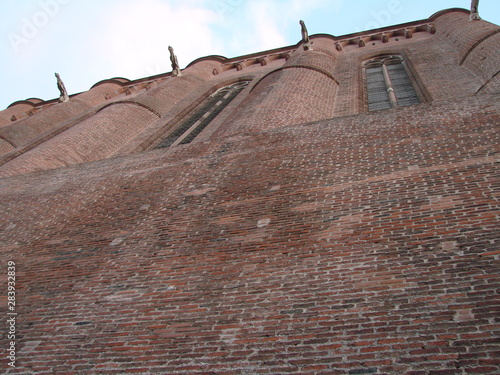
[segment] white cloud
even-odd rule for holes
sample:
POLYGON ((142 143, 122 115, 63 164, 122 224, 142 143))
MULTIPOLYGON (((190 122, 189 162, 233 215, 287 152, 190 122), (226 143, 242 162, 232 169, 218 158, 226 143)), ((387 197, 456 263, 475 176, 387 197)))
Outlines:
POLYGON ((235 34, 236 39, 233 37, 232 43, 240 46, 240 54, 245 54, 280 47, 286 45, 286 39, 284 31, 279 23, 279 18, 275 17, 274 4, 266 2, 256 1, 250 3, 244 12, 246 20, 243 23, 248 26, 239 30, 235 34))
POLYGON ((339 0, 311 0, 307 1, 299 0, 293 0, 288 8, 287 8, 289 13, 296 15, 306 14, 313 10, 320 8, 325 9, 331 7, 332 5, 336 6, 342 2, 339 0))
POLYGON ((108 9, 106 13, 101 15, 106 21, 106 27, 103 35, 97 35, 92 43, 98 46, 100 54, 100 64, 108 64, 110 71, 126 73, 130 79, 171 71, 168 46, 172 45, 182 68, 195 59, 211 53, 218 48, 218 39, 210 27, 217 20, 217 15, 212 11, 201 8, 202 2, 198 1, 188 1, 178 4, 156 0, 143 0, 139 2, 126 2, 118 8, 108 9))
POLYGON ((200 57, 216 54, 232 57, 294 44, 300 40, 300 27, 297 21, 323 4, 339 4, 341 0, 312 0, 308 3, 297 0, 289 1, 197 0, 185 1, 181 3, 161 0, 142 0, 141 2, 133 1, 125 1, 118 7, 109 8, 100 15, 106 26, 104 32, 100 33, 91 42, 92 47, 98 46, 100 64, 107 64, 107 70, 116 75, 123 75, 131 79, 165 72, 171 70, 167 46, 172 45, 179 60, 181 67, 200 57), (291 29, 292 39, 287 37, 291 29))
POLYGON ((228 57, 281 47, 299 42, 301 38, 299 20, 303 19, 307 21, 307 17, 312 15, 319 8, 333 15, 338 13, 343 0, 311 0, 307 2, 302 0, 282 0, 278 1, 256 0, 245 2, 234 0, 221 0, 225 3, 239 4, 239 6, 226 6, 223 13, 224 17, 224 26, 231 36, 229 40, 231 51, 236 52, 228 57))

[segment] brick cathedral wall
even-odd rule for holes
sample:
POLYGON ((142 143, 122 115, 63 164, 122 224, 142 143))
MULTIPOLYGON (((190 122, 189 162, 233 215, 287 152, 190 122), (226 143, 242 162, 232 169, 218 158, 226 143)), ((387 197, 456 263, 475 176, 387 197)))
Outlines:
POLYGON ((159 113, 163 115, 165 113, 169 110, 185 96, 195 89, 204 82, 204 80, 195 75, 187 74, 179 77, 173 77, 158 85, 154 88, 145 92, 144 94, 139 96, 134 100, 139 103, 143 104, 159 113))
POLYGON ((15 148, 12 144, 8 142, 3 139, 0 139, 0 155, 5 154, 14 150, 15 150, 15 148))
MULTIPOLYGON (((16 261, 18 367, 6 373, 69 374, 83 373, 250 374, 407 374, 412 375, 499 374, 498 326, 500 249, 498 235, 498 203, 499 99, 491 93, 499 82, 485 78, 495 70, 488 55, 483 67, 478 63, 495 44, 493 36, 472 47, 494 29, 481 21, 477 31, 462 10, 436 16, 436 34, 415 31, 413 38, 346 46, 337 54, 331 38, 313 38, 313 51, 297 50, 285 64, 277 59, 265 67, 246 61, 241 72, 212 57, 193 63, 181 77, 169 78, 126 96, 132 103, 112 104, 1 167, 5 177, 0 179, 0 240, 3 259, 16 261), (120 156, 116 152, 132 153, 209 92, 210 86, 245 77, 255 79, 227 109, 219 123, 190 145, 120 156), (380 53, 402 54, 427 100, 417 106, 366 113, 361 63, 380 53), (20 173, 66 165, 72 166, 35 173, 20 173)), ((101 84, 88 93, 99 107, 105 91, 101 84)), ((6 278, 0 280, 0 289, 6 290, 6 278)), ((125 100, 119 94, 111 100, 125 100)), ((2 336, 0 346, 8 347, 2 336)))
MULTIPOLYGON (((415 33, 412 39, 399 38, 397 42, 394 37, 385 45, 377 44, 373 46, 369 44, 362 48, 354 47, 339 54, 333 76, 338 77, 339 83, 337 95, 335 99, 335 117, 361 113, 367 110, 366 106, 365 85, 362 67, 362 63, 377 55, 386 54, 402 55, 406 62, 415 85, 422 89, 422 101, 450 100, 454 98, 475 95, 487 80, 482 77, 494 76, 498 66, 497 51, 492 49, 496 36, 489 39, 485 43, 485 49, 479 48, 472 52, 470 58, 477 61, 477 67, 473 67, 467 64, 460 65, 457 61, 461 57, 453 45, 431 34, 421 34, 415 33), (482 57, 472 57, 475 53, 482 57), (483 71, 482 75, 478 74, 479 69, 483 71)), ((498 86, 498 77, 490 82, 485 92, 495 93, 498 86)))
POLYGON ((149 152, 0 180, 2 209, 0 238, 4 258, 17 263, 18 368, 7 373, 79 373, 356 374, 368 373, 421 374, 498 373, 498 321, 499 251, 497 231, 498 180, 494 176, 495 154, 498 150, 499 96, 481 95, 463 100, 447 101, 278 128, 174 148, 149 152))
POLYGON ((91 108, 88 104, 76 100, 74 101, 52 106, 31 116, 12 124, 0 128, 0 135, 13 143, 18 147, 26 146, 31 141, 45 132, 49 131, 58 125, 87 111, 91 108))
POLYGON ((458 56, 457 63, 462 64, 483 79, 483 83, 491 79, 494 75, 498 73, 498 63, 500 56, 499 48, 498 50, 500 26, 482 20, 476 21, 468 21, 469 14, 465 12, 453 12, 438 17, 435 22, 437 31, 436 35, 454 47, 458 52, 458 56))
POLYGON ((500 72, 499 68, 500 54, 500 27, 497 33, 488 37, 477 45, 463 60, 463 65, 481 77, 483 85, 482 88, 485 92, 496 93, 500 92, 500 72))
POLYGON ((283 67, 271 72, 258 81, 247 96, 215 133, 215 137, 233 135, 250 131, 259 131, 287 125, 314 121, 332 117, 338 83, 332 74, 336 60, 329 54, 316 51, 299 51, 294 53, 283 67))
MULTIPOLYGON (((5 133, 7 139, 20 148, 28 146, 39 137, 43 140, 32 149, 28 149, 13 160, 8 160, 0 169, 0 175, 4 176, 54 168, 106 158, 111 156, 127 143, 147 129, 161 114, 166 112, 204 81, 196 75, 188 74, 161 82, 149 90, 142 90, 130 96, 121 93, 108 103, 119 101, 132 102, 128 104, 120 104, 122 111, 115 109, 109 117, 105 108, 103 112, 91 113, 97 108, 106 106, 105 94, 110 92, 110 86, 116 90, 116 85, 108 84, 99 85, 88 92, 83 93, 65 103, 59 103, 18 123, 0 129, 0 134, 5 133), (59 134, 56 129, 65 126, 66 130, 59 134), (46 135, 51 131, 55 132, 54 136, 46 135), (78 115, 88 114, 80 120, 78 115)), ((15 151, 5 146, 5 152, 15 151)))
POLYGON ((17 120, 27 117, 28 112, 34 107, 28 104, 17 104, 13 106, 0 111, 0 127, 12 124, 12 119, 13 115, 17 120))
MULTIPOLYGON (((467 21, 468 15, 462 12, 453 12, 440 15, 434 20, 438 31, 435 36, 424 32, 415 33, 412 39, 392 37, 389 43, 370 42, 363 48, 351 45, 341 52, 336 51, 333 39, 325 37, 312 38, 312 51, 295 52, 284 66, 260 80, 243 102, 213 134, 217 136, 235 134, 239 132, 313 121, 338 116, 350 115, 366 111, 362 66, 362 62, 378 54, 389 53, 404 54, 423 92, 422 97, 423 101, 438 100, 447 100, 455 97, 475 94, 479 90, 488 93, 496 92, 500 77, 495 72, 498 52, 495 47, 498 34, 487 37, 499 27, 483 21, 467 21), (462 65, 457 64, 461 59, 465 59, 462 65), (472 47, 486 37, 477 47, 472 47)), ((105 95, 117 90, 118 84, 105 83, 97 86, 88 92, 77 95, 68 103, 56 104, 32 116, 0 129, 0 135, 19 149, 37 140, 47 141, 46 133, 54 130, 89 110, 106 104, 105 95)), ((208 59, 196 62, 186 69, 182 76, 169 78, 145 90, 126 96, 122 93, 111 100, 133 100, 163 115, 172 110, 176 104, 214 78, 212 71, 220 68, 220 62, 208 59)), ((4 152, 8 153, 12 149, 5 144, 4 152)), ((240 75, 248 75, 248 71, 243 70, 240 75)))
POLYGON ((459 61, 463 58, 470 49, 475 45, 477 41, 498 29, 499 26, 485 21, 469 21, 469 12, 450 12, 437 17, 435 21, 436 31, 436 35, 452 45, 459 53, 459 61))
POLYGON ((112 156, 114 152, 143 131, 150 124, 159 118, 156 114, 145 108, 129 103, 118 103, 104 109, 87 119, 75 125, 66 131, 0 167, 0 176, 2 177, 60 167, 102 159, 112 156))

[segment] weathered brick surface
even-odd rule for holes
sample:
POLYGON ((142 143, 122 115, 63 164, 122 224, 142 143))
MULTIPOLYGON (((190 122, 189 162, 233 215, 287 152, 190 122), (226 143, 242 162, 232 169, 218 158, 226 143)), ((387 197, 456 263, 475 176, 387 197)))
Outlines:
POLYGON ((477 46, 477 43, 491 35, 498 32, 499 26, 485 21, 468 21, 469 16, 468 12, 451 12, 440 16, 435 20, 436 28, 436 35, 444 40, 454 46, 459 53, 459 62, 463 60, 467 55, 472 50, 477 46))
MULTIPOLYGON (((427 33, 416 33, 411 40, 400 37, 392 37, 388 43, 375 42, 364 47, 350 46, 346 53, 339 54, 333 75, 339 79, 338 91, 335 101, 335 111, 334 116, 344 116, 367 111, 364 76, 361 69, 353 69, 353 66, 361 66, 362 62, 366 61, 375 56, 382 54, 392 54, 401 55, 408 65, 410 73, 415 80, 415 84, 420 90, 422 101, 441 100, 447 100, 463 96, 473 95, 480 89, 484 82, 467 67, 457 63, 458 53, 456 49, 434 35, 427 33)), ((498 58, 494 65, 498 67, 498 58)))
POLYGON ((37 137, 45 133, 58 128, 63 123, 86 113, 96 106, 103 105, 108 99, 112 97, 117 100, 121 97, 127 96, 121 86, 115 83, 105 83, 96 86, 89 90, 72 97, 70 101, 65 103, 60 103, 56 100, 48 104, 35 100, 31 100, 39 105, 17 104, 0 113, 0 122, 3 126, 0 130, 0 134, 16 145, 18 148, 28 144, 37 137), (18 121, 12 122, 12 115, 15 115, 18 121))
POLYGON ((14 150, 16 148, 10 143, 3 139, 0 139, 0 154, 4 154, 14 150))
POLYGON ((148 109, 132 103, 119 102, 105 108, 87 119, 73 126, 65 132, 43 143, 31 151, 20 156, 0 168, 0 177, 60 167, 102 159, 112 156, 116 151, 134 137, 142 132, 149 125, 160 117, 148 109))
POLYGON ((24 119, 9 125, 4 126, 0 128, 0 135, 16 145, 17 148, 25 145, 31 141, 31 140, 54 127, 56 125, 72 118, 90 109, 90 107, 85 103, 78 101, 72 101, 67 103, 60 103, 41 111, 33 116, 27 117, 24 119))
POLYGON ((0 180, 3 257, 18 264, 18 368, 7 373, 49 373, 284 374, 495 374, 500 371, 498 332, 499 285, 498 208, 499 182, 494 170, 498 148, 498 96, 482 95, 472 99, 428 104, 289 127, 152 152, 0 180))
POLYGON ((163 114, 174 106, 177 102, 203 82, 204 81, 195 75, 184 75, 173 79, 169 79, 165 82, 152 89, 147 91, 136 99, 137 102, 147 106, 161 114, 163 114))
POLYGON ((463 65, 470 69, 483 79, 483 83, 485 87, 481 88, 487 92, 494 93, 500 91, 500 77, 498 67, 498 61, 500 61, 500 51, 498 47, 500 44, 500 29, 497 29, 495 34, 491 33, 483 40, 479 41, 476 45, 463 60, 463 65))
POLYGON ((332 117, 338 83, 332 74, 335 64, 335 60, 331 55, 315 51, 299 51, 294 53, 290 59, 283 67, 272 72, 259 80, 247 97, 220 127, 216 133, 216 137, 241 134, 250 131, 257 131, 286 125, 320 120, 332 117))
POLYGON ((194 74, 175 80, 167 80, 156 85, 149 90, 135 90, 133 94, 124 93, 123 89, 106 104, 106 94, 116 85, 106 84, 97 86, 88 92, 77 96, 66 103, 59 103, 26 120, 0 129, 0 136, 4 135, 9 142, 19 147, 14 149, 5 146, 6 152, 18 152, 13 161, 11 155, 6 155, 6 160, 0 160, 0 177, 59 167, 106 158, 111 156, 127 143, 147 129, 163 113, 167 111, 203 81, 194 74), (119 105, 119 109, 114 108, 109 116, 107 106, 111 104, 119 105), (75 109, 70 115, 67 109, 75 109), (60 134, 59 128, 66 130, 60 134), (90 107, 89 102, 95 107, 90 107))
POLYGON ((440 17, 436 20, 437 30, 436 35, 454 47, 458 53, 458 63, 465 66, 481 78, 487 92, 498 92, 499 85, 498 68, 498 62, 500 58, 499 46, 500 36, 499 34, 500 30, 498 26, 485 21, 467 21, 468 14, 464 13, 450 13, 440 17))
POLYGON ((0 127, 7 125, 9 125, 13 122, 21 119, 27 116, 27 113, 33 108, 33 104, 23 103, 19 103, 1 111, 0 112, 0 127), (15 119, 12 119, 14 115, 15 119))
MULTIPOLYGON (((438 33, 416 32, 410 40, 394 34, 386 43, 377 37, 362 47, 354 42, 335 52, 335 37, 313 37, 313 50, 304 52, 297 46, 231 60, 211 56, 192 63, 180 77, 161 77, 127 84, 103 82, 85 94, 92 101, 88 115, 0 167, 5 174, 0 180, 0 241, 3 261, 14 260, 17 268, 17 368, 8 368, 4 356, 0 362, 3 372, 14 374, 353 374, 459 375, 500 373, 500 280, 498 148, 499 102, 493 83, 480 91, 486 80, 471 65, 459 63, 468 50, 471 63, 488 50, 472 46, 482 37, 473 26, 484 22, 467 22, 462 11, 444 12, 434 19, 438 33), (362 61, 381 54, 402 54, 425 101, 409 107, 366 113, 362 61), (217 88, 243 79, 253 81, 192 144, 145 152, 217 88), (23 173, 71 164, 65 168, 23 173)), ((58 107, 59 103, 34 115, 34 119, 58 107)), ((6 290, 6 276, 0 278, 0 289, 6 290)), ((0 316, 0 325, 7 327, 6 314, 0 316)), ((6 307, 7 299, 0 294, 0 305, 6 307)), ((8 348, 4 334, 0 346, 8 348)))
POLYGON ((116 83, 104 83, 96 85, 89 91, 73 96, 69 102, 60 103, 55 99, 48 103, 42 102, 37 105, 17 104, 0 113, 11 117, 12 111, 24 110, 24 112, 15 114, 17 120, 4 125, 0 130, 0 136, 13 147, 0 149, 0 165, 27 152, 33 148, 70 128, 92 114, 105 105, 126 98, 130 100, 141 92, 133 89, 126 93, 124 88, 116 83))

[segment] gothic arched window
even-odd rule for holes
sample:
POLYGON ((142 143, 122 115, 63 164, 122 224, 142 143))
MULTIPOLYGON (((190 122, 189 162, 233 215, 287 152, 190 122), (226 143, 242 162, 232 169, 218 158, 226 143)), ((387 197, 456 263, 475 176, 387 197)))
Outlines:
POLYGON ((186 144, 191 142, 209 124, 251 81, 241 81, 221 88, 212 94, 199 105, 190 116, 189 116, 169 135, 156 148, 162 148, 180 144, 186 144))
POLYGON ((364 63, 364 67, 366 76, 366 83, 368 102, 368 110, 373 111, 398 107, 409 106, 415 104, 420 103, 419 97, 408 75, 401 56, 390 56, 380 56, 372 59, 364 63))

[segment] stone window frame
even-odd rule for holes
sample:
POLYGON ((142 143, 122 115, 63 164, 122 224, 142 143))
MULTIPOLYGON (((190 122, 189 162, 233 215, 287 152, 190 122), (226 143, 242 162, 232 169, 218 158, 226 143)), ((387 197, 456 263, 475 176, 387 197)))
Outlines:
POLYGON ((155 147, 156 149, 169 147, 191 143, 207 126, 211 124, 220 113, 250 84, 251 79, 241 80, 219 88, 207 97, 187 116, 183 118, 170 134, 163 138, 155 147))
POLYGON ((415 74, 401 54, 384 54, 372 57, 364 61, 362 65, 363 73, 363 90, 365 95, 364 104, 367 112, 374 112, 394 108, 410 106, 428 101, 428 97, 422 89, 415 74), (377 67, 381 67, 381 73, 385 90, 387 94, 387 99, 382 107, 374 105, 374 107, 370 108, 370 94, 368 84, 368 69, 377 67), (408 98, 409 104, 400 104, 397 100, 404 100, 401 96, 397 98, 392 81, 395 72, 389 72, 388 66, 401 66, 401 69, 396 74, 404 72, 403 79, 407 79, 408 83, 401 88, 405 91, 413 91, 412 96, 408 98))

